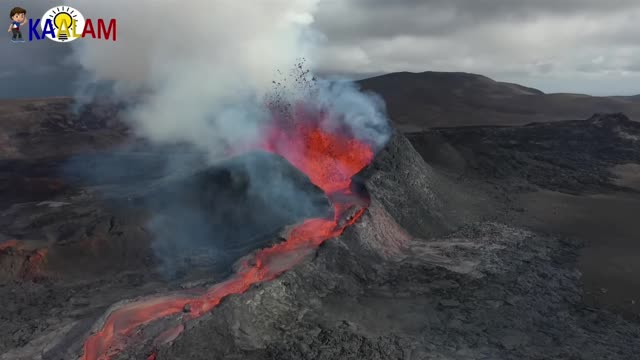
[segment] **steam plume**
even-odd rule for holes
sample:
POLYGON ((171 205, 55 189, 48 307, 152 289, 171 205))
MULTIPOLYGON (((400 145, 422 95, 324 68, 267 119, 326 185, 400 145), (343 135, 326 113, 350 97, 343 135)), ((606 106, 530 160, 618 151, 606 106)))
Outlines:
POLYGON ((297 58, 305 56, 311 50, 313 33, 310 27, 318 0, 286 0, 250 1, 221 0, 209 1, 145 0, 133 2, 121 0, 105 2, 80 0, 73 3, 88 18, 116 18, 118 23, 118 38, 116 42, 82 40, 74 42, 77 62, 92 75, 92 80, 115 81, 116 95, 127 96, 146 90, 148 96, 130 117, 139 132, 152 140, 163 142, 188 142, 214 153, 225 143, 249 140, 256 135, 256 123, 265 120, 265 115, 260 100, 270 89, 277 70, 291 68, 297 58))
MULTIPOLYGON (((296 68, 301 58, 307 59, 309 67, 314 67, 313 55, 322 36, 313 30, 313 16, 322 1, 318 0, 275 0, 253 1, 223 0, 142 0, 134 2, 119 0, 104 2, 77 0, 72 5, 82 11, 85 18, 117 18, 117 42, 84 39, 73 42, 75 58, 84 70, 91 75, 87 82, 108 81, 114 84, 115 96, 124 99, 136 96, 135 106, 127 116, 129 122, 139 134, 157 144, 186 143, 204 152, 211 163, 218 163, 229 146, 240 147, 257 143, 265 122, 272 120, 272 114, 266 104, 274 89, 274 79, 290 90, 280 94, 288 103, 303 102, 329 114, 323 126, 330 128, 347 128, 357 137, 379 148, 386 142, 389 132, 383 103, 377 98, 360 92, 352 83, 331 81, 317 81, 311 94, 297 91, 296 77, 282 77, 281 72, 296 68)), ((286 210, 280 217, 288 218, 291 214, 318 213, 310 194, 300 191, 289 177, 272 174, 268 190, 264 184, 264 171, 248 169, 252 189, 267 199, 288 199, 299 208, 286 210)), ((202 223, 225 222, 209 214, 193 214, 192 219, 206 218, 202 223)), ((191 223, 190 232, 199 231, 198 221, 181 221, 185 224, 191 223)), ((215 205, 231 210, 239 205, 229 202, 215 205)), ((176 213, 192 216, 193 209, 174 209, 176 213)), ((178 241, 186 248, 189 240, 170 238, 167 242, 178 241)), ((157 229, 157 239, 163 240, 162 231, 157 229)), ((313 75, 308 73, 303 80, 308 82, 313 75)), ((277 213, 285 210, 273 209, 277 213)))

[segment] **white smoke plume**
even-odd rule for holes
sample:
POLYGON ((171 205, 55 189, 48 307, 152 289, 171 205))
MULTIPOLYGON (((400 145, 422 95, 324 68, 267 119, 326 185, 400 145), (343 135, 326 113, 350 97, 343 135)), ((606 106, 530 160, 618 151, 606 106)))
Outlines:
MULTIPOLYGON (((303 91, 298 93, 300 77, 286 75, 300 68, 300 61, 313 70, 314 56, 322 36, 313 30, 313 15, 322 2, 318 0, 260 0, 250 1, 228 0, 165 0, 111 1, 78 0, 68 4, 81 11, 86 18, 117 19, 117 41, 82 39, 73 42, 75 60, 93 76, 87 81, 111 81, 115 83, 115 95, 125 98, 134 97, 135 108, 126 116, 140 135, 159 145, 186 142, 207 154, 209 162, 201 167, 221 166, 227 146, 243 148, 259 138, 262 123, 271 120, 272 114, 266 105, 278 88, 284 91, 277 94, 286 104, 301 100, 332 115, 324 126, 351 129, 353 134, 379 148, 386 142, 389 132, 383 103, 377 98, 362 93, 351 83, 316 80, 313 98, 309 99, 303 91)), ((272 158, 261 157, 256 162, 240 157, 233 160, 241 164, 250 185, 248 197, 255 203, 271 204, 272 208, 267 211, 230 199, 203 196, 210 192, 202 185, 187 185, 207 206, 172 200, 164 204, 162 200, 174 191, 154 193, 151 203, 154 219, 149 225, 156 236, 154 246, 168 273, 175 273, 179 249, 199 253, 204 243, 214 246, 219 243, 246 242, 246 238, 259 237, 272 225, 292 224, 303 214, 319 214, 327 211, 326 203, 318 204, 314 195, 272 158), (239 233, 237 224, 229 223, 228 214, 243 213, 242 219, 262 219, 243 224, 239 233), (164 226, 168 217, 177 219, 169 232, 164 226)), ((123 161, 105 171, 93 171, 92 179, 117 170, 127 174, 129 168, 145 166, 123 161)), ((184 170, 168 164, 167 175, 181 174, 184 170)))
POLYGON ((304 57, 309 58, 317 36, 311 28, 319 0, 275 0, 253 1, 221 0, 142 0, 133 2, 121 0, 102 2, 90 0, 78 0, 70 4, 80 10, 86 18, 117 18, 117 42, 83 39, 74 42, 75 59, 94 77, 90 80, 115 81, 116 95, 127 96, 146 90, 147 97, 129 117, 141 134, 157 142, 188 142, 216 154, 224 144, 251 140, 257 129, 255 125, 266 117, 261 99, 271 88, 278 70, 285 71, 293 67, 297 59, 304 57))
POLYGON ((376 149, 380 149, 388 142, 391 131, 388 124, 385 104, 382 98, 376 95, 361 92, 352 81, 320 80, 318 84, 318 89, 313 104, 329 111, 329 116, 322 125, 327 129, 337 126, 346 126, 360 139, 367 141, 376 149))

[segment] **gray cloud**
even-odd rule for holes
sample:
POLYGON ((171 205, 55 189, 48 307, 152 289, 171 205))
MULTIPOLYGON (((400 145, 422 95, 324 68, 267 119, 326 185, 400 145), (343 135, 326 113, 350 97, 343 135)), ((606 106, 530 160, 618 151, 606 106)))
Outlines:
POLYGON ((528 85, 539 86, 546 91, 564 91, 574 85, 574 92, 586 91, 581 88, 590 81, 597 93, 639 93, 640 87, 633 87, 640 63, 640 38, 636 36, 636 24, 640 14, 640 2, 628 0, 609 1, 587 0, 473 0, 403 0, 395 1, 373 0, 350 0, 336 1, 326 0, 316 17, 316 26, 326 34, 325 46, 321 51, 321 71, 362 74, 372 74, 399 71, 462 71, 480 73, 505 81, 517 81, 528 85))
MULTIPOLYGON (((640 93, 637 80, 640 76, 640 39, 637 35, 637 21, 640 17, 640 2, 632 0, 397 0, 321 0, 315 16, 314 27, 325 35, 316 57, 317 72, 325 74, 339 74, 357 77, 396 71, 461 71, 481 73, 499 80, 518 82, 550 92, 561 91, 588 92, 602 94, 640 93)), ((73 75, 74 68, 67 59, 69 47, 48 41, 18 45, 8 42, 0 42, 5 58, 5 68, 16 74, 0 73, 0 80, 21 85, 11 88, 3 87, 0 96, 28 96, 32 93, 59 95, 59 79, 73 75), (50 72, 32 72, 41 66, 50 72)), ((32 14, 41 14, 49 7, 36 0, 24 0, 21 5, 32 14)), ((121 39, 127 35, 121 32, 121 39)))
POLYGON ((354 35, 358 37, 386 37, 404 35, 441 35, 464 30, 492 22, 510 22, 517 26, 519 21, 534 21, 542 17, 590 16, 601 17, 607 14, 626 11, 638 7, 637 1, 631 0, 604 1, 594 0, 472 0, 400 0, 396 1, 376 0, 326 0, 320 10, 317 20, 321 29, 337 41, 348 39, 354 35))
POLYGON ((28 43, 29 37, 28 23, 21 31, 27 42, 15 44, 9 41, 11 35, 5 32, 10 23, 9 12, 15 5, 26 9, 28 18, 40 18, 51 6, 36 0, 24 0, 19 3, 13 4, 2 9, 4 13, 5 24, 2 29, 6 37, 4 41, 0 41, 0 51, 3 55, 4 71, 0 73, 0 80, 7 85, 0 87, 0 97, 12 98, 17 97, 39 97, 68 95, 73 87, 78 70, 71 60, 72 53, 70 47, 47 40, 35 40, 28 43))

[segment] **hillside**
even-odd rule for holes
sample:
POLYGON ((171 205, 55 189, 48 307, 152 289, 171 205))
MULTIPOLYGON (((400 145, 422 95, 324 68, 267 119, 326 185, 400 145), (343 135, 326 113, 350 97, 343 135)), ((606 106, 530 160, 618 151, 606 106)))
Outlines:
POLYGON ((634 120, 640 119, 640 100, 639 96, 621 97, 599 97, 577 94, 546 94, 538 90, 514 84, 498 82, 484 76, 465 73, 453 73, 433 72, 415 73, 403 72, 389 74, 363 80, 359 82, 364 89, 375 92, 384 98, 391 118, 402 130, 411 131, 437 127, 488 125, 521 125, 533 122, 585 119, 595 113, 613 113, 622 112, 634 120))

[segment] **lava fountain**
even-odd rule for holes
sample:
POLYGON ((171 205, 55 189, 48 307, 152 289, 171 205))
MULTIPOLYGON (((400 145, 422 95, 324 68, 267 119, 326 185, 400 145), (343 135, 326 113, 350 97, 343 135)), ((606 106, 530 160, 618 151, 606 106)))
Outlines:
MULTIPOLYGON (((281 156, 309 177, 310 181, 323 190, 332 203, 334 213, 332 218, 316 218, 307 220, 291 229, 285 241, 260 251, 242 263, 238 271, 228 280, 193 294, 176 294, 142 300, 122 306, 109 314, 100 330, 91 335, 84 344, 83 360, 109 360, 126 348, 128 339, 140 328, 158 319, 182 313, 186 307, 190 310, 183 316, 183 322, 199 317, 212 310, 227 296, 246 292, 252 285, 262 282, 272 280, 298 263, 325 241, 338 236, 359 218, 368 204, 352 192, 352 178, 374 159, 374 151, 371 146, 343 131, 327 131, 321 126, 323 114, 313 116, 305 115, 303 119, 295 119, 288 124, 277 120, 262 133, 266 135, 258 147, 265 151, 281 156)), ((184 328, 183 324, 165 331, 155 343, 165 343, 176 338, 184 328)))

